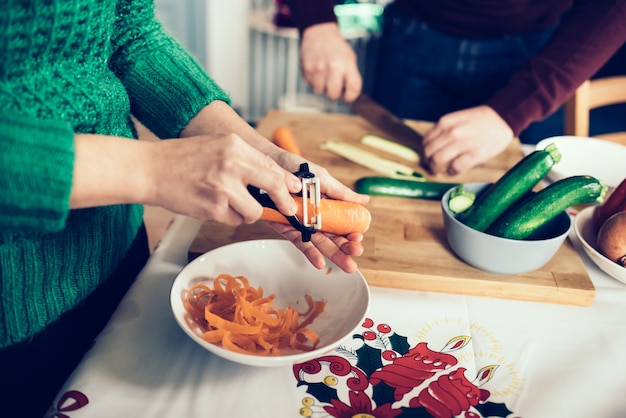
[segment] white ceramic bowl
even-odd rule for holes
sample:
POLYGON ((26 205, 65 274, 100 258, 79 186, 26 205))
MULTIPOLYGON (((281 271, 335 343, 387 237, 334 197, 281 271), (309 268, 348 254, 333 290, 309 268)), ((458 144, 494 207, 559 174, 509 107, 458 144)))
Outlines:
POLYGON ((326 269, 319 270, 312 266, 302 253, 291 242, 284 240, 254 240, 227 245, 206 253, 192 261, 178 274, 171 289, 170 301, 172 310, 178 324, 189 337, 209 351, 224 358, 238 363, 255 366, 281 366, 307 361, 333 350, 344 340, 351 337, 353 333, 364 321, 370 300, 369 286, 359 271, 348 275, 328 259, 326 269), (305 295, 309 294, 316 300, 322 299, 327 301, 324 311, 310 326, 320 337, 320 343, 314 351, 285 350, 278 356, 267 356, 237 353, 223 348, 219 345, 207 342, 200 337, 203 331, 186 312, 181 297, 184 291, 199 281, 208 283, 220 273, 245 276, 253 287, 263 286, 265 296, 275 293, 274 307, 283 309, 288 306, 306 307, 305 295))
POLYGON ((626 161, 626 146, 604 140, 593 138, 570 136, 557 136, 544 139, 536 144, 536 149, 543 149, 550 143, 555 143, 562 156, 561 160, 551 169, 547 176, 550 180, 555 181, 575 175, 590 175, 600 180, 608 187, 615 188, 624 178, 624 161, 626 161))
MULTIPOLYGON (((478 231, 462 223, 448 207, 448 200, 453 188, 445 193, 441 201, 445 231, 449 245, 457 256, 474 267, 487 272, 505 275, 520 274, 540 269, 553 257, 567 237, 571 224, 571 217, 564 211, 541 228, 541 232, 534 239, 520 240, 507 239, 478 231)), ((488 183, 468 183, 463 186, 468 190, 474 191, 478 194, 491 184, 488 183)))
POLYGON ((597 249, 597 245, 596 240, 597 232, 593 224, 593 217, 594 205, 581 210, 575 217, 574 222, 574 231, 582 246, 584 251, 597 266, 603 271, 621 282, 626 283, 626 269, 602 255, 597 249))

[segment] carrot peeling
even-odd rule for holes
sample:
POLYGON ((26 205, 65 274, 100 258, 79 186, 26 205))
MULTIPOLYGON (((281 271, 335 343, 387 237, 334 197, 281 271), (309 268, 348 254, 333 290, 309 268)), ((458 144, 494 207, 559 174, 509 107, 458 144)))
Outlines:
POLYGON ((213 281, 213 288, 205 284, 195 284, 183 294, 183 302, 185 309, 195 322, 206 330, 201 337, 208 342, 218 344, 231 351, 248 354, 263 355, 278 355, 286 348, 308 351, 315 349, 320 341, 318 334, 308 327, 325 309, 326 301, 316 301, 309 295, 305 295, 307 309, 302 313, 290 306, 285 309, 276 309, 273 305, 275 294, 264 296, 262 287, 253 288, 246 277, 221 274, 213 281))
MULTIPOLYGON (((321 227, 320 231, 340 235, 346 235, 353 232, 363 233, 369 229, 371 222, 371 212, 363 205, 346 201, 323 198, 320 201, 320 207, 315 210, 322 216, 321 227)), ((281 213, 273 209, 264 207, 261 219, 281 223, 288 224, 289 222, 281 213)), ((298 207, 296 214, 301 220, 304 212, 303 207, 303 199, 300 197, 293 197, 298 207)))

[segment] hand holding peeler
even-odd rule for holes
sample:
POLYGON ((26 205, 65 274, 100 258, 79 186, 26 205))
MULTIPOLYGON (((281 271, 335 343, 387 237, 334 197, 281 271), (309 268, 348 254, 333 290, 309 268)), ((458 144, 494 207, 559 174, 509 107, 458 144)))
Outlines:
MULTIPOLYGON (((322 225, 321 213, 317 212, 320 206, 321 196, 319 178, 309 171, 308 163, 303 163, 294 174, 299 177, 302 183, 302 191, 297 196, 302 196, 302 221, 297 215, 289 216, 283 215, 292 226, 302 233, 302 242, 309 242, 311 239, 311 235, 321 229, 322 225)), ((253 197, 264 207, 278 211, 277 207, 266 192, 254 186, 249 185, 248 190, 253 197)))

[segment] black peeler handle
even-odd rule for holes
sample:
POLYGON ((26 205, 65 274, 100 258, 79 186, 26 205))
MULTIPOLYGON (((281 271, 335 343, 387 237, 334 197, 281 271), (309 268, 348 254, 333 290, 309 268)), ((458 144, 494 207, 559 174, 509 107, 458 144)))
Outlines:
MULTIPOLYGON (((309 242, 313 233, 317 232, 316 228, 306 226, 300 221, 296 215, 290 216, 283 215, 295 229, 301 232, 303 242, 309 242)), ((249 185, 247 188, 251 195, 264 207, 278 211, 276 206, 267 193, 261 192, 261 190, 257 187, 249 185)), ((316 176, 309 171, 308 163, 304 163, 300 165, 299 171, 298 171, 293 174, 302 178, 311 178, 316 176)))

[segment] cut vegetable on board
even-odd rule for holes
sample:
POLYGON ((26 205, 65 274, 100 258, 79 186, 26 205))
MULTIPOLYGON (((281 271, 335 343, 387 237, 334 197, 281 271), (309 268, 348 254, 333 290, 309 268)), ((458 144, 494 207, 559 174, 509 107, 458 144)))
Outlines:
POLYGON ((391 154, 410 162, 417 163, 419 162, 419 154, 413 149, 379 136, 371 134, 366 134, 361 139, 361 143, 384 152, 391 154))
POLYGON ((391 177, 407 177, 423 178, 423 174, 418 172, 413 168, 381 157, 371 152, 342 141, 326 141, 320 144, 320 149, 331 152, 355 163, 391 177))
POLYGON ((441 199, 447 190, 458 185, 457 183, 435 182, 427 181, 415 181, 395 178, 372 176, 359 178, 355 183, 355 190, 359 193, 371 195, 397 197, 413 198, 420 199, 437 200, 441 199))

